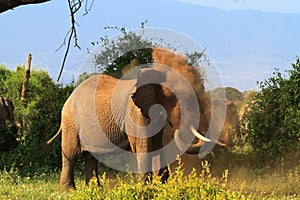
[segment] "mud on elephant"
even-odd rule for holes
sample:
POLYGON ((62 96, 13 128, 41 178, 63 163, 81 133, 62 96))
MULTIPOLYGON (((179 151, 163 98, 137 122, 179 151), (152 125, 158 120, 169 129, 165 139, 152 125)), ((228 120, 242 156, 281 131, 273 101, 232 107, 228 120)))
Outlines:
POLYGON ((166 49, 154 48, 152 52, 152 56, 155 62, 151 68, 138 69, 135 79, 118 79, 105 75, 95 75, 81 83, 74 91, 65 103, 62 110, 61 126, 59 132, 47 143, 50 144, 57 135, 62 134, 62 171, 60 181, 60 187, 62 191, 75 187, 74 176, 74 168, 77 158, 82 154, 85 160, 86 184, 95 174, 99 184, 97 166, 98 162, 104 155, 111 154, 124 153, 124 157, 133 155, 137 165, 125 162, 123 166, 132 165, 131 171, 142 172, 146 181, 155 170, 164 182, 168 177, 167 165, 169 161, 164 155, 163 149, 163 129, 166 122, 171 126, 174 136, 174 142, 167 147, 172 146, 168 149, 175 156, 184 152, 188 153, 197 154, 204 143, 212 141, 204 136, 209 128, 209 120, 205 113, 210 100, 205 90, 202 77, 196 68, 189 66, 185 57, 166 49), (160 163, 158 170, 153 168, 152 157, 158 155, 160 163), (196 135, 199 139, 193 142, 196 135))

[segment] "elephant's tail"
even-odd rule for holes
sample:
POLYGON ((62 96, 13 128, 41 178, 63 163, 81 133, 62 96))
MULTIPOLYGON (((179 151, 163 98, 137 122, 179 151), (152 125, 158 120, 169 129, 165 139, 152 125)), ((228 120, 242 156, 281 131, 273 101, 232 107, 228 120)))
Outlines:
POLYGON ((61 126, 60 127, 56 134, 50 139, 46 142, 45 141, 42 145, 41 143, 41 148, 44 153, 48 152, 49 148, 49 147, 53 142, 56 138, 61 132, 62 129, 61 126))
POLYGON ((46 145, 51 145, 55 139, 61 132, 62 128, 61 127, 61 125, 59 129, 57 132, 51 139, 46 142, 46 145))

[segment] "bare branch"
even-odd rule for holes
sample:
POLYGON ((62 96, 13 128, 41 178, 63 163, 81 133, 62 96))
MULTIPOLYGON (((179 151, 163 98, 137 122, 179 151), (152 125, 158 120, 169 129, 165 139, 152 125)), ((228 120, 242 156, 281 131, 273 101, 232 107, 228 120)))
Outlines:
POLYGON ((66 34, 62 44, 55 50, 55 52, 59 51, 66 43, 66 41, 68 37, 72 30, 71 27, 68 32, 66 34))
MULTIPOLYGON (((75 19, 75 14, 79 11, 82 6, 83 2, 85 1, 85 11, 84 15, 88 14, 88 13, 91 9, 94 2, 94 0, 91 0, 90 7, 89 4, 89 0, 68 0, 68 4, 70 12, 71 22, 71 27, 69 31, 67 33, 64 39, 63 44, 55 51, 57 51, 63 47, 66 43, 68 37, 67 48, 65 52, 64 57, 59 76, 57 80, 58 82, 60 78, 64 67, 69 50, 72 38, 74 39, 75 47, 79 49, 81 49, 78 43, 78 38, 77 34, 76 25, 78 26, 75 19)), ((0 0, 0 13, 1 13, 19 6, 31 4, 37 4, 47 2, 51 0, 0 0)))
POLYGON ((90 5, 89 7, 88 4, 88 0, 86 0, 85 8, 85 12, 84 15, 86 15, 90 12, 92 7, 94 3, 94 0, 92 0, 91 4, 90 5))
POLYGON ((69 36, 67 47, 66 52, 65 52, 63 61, 61 69, 57 80, 58 82, 60 78, 62 74, 62 73, 66 60, 70 47, 70 45, 73 33, 73 29, 71 29, 71 32, 69 36))
POLYGON ((75 42, 75 47, 78 47, 76 48, 81 49, 78 43, 78 39, 76 30, 76 26, 77 24, 75 18, 75 14, 78 12, 82 5, 82 1, 85 1, 83 0, 68 0, 69 10, 70 10, 71 22, 71 27, 69 31, 67 33, 64 42, 59 48, 60 49, 65 43, 67 36, 69 36, 67 46, 67 48, 65 52, 63 61, 59 75, 57 80, 58 82, 62 74, 70 47, 71 42, 72 38, 72 36, 75 42))

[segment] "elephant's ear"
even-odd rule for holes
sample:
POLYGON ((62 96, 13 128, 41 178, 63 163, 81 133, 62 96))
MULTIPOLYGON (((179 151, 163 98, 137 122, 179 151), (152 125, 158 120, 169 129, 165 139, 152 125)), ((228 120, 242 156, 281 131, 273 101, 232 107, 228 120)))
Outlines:
POLYGON ((145 117, 149 118, 149 110, 151 106, 158 103, 157 98, 157 94, 160 92, 161 88, 161 83, 165 82, 165 78, 163 74, 159 71, 152 68, 150 69, 145 69, 139 70, 137 76, 136 91, 133 93, 132 98, 135 104, 140 108, 142 113, 145 117))

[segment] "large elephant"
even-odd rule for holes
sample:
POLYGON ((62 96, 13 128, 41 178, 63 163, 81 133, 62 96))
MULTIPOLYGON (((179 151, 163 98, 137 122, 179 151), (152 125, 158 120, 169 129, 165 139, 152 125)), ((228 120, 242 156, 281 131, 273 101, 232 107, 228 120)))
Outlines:
POLYGON ((4 98, 0 97, 0 125, 1 125, 5 124, 7 120, 13 121, 14 120, 14 116, 13 114, 14 108, 13 104, 11 100, 7 98, 4 98))
POLYGON ((65 103, 62 110, 61 127, 55 136, 46 143, 50 144, 58 134, 62 133, 62 171, 60 181, 60 187, 62 191, 75 187, 74 176, 74 165, 80 154, 84 156, 86 167, 86 184, 95 174, 99 184, 97 168, 98 161, 103 155, 125 151, 135 155, 137 166, 136 172, 143 172, 145 181, 150 177, 153 171, 157 171, 164 182, 168 177, 165 154, 159 150, 163 148, 163 128, 166 122, 172 127, 177 148, 173 154, 179 154, 183 151, 196 155, 205 142, 211 142, 205 135, 209 126, 209 120, 206 114, 209 99, 204 87, 203 78, 196 68, 189 66, 185 57, 166 49, 154 48, 151 54, 155 62, 152 68, 139 69, 135 79, 118 79, 105 75, 95 75, 82 82, 74 91, 65 103), (161 165, 160 170, 153 170, 152 161, 153 155, 158 155, 161 165), (200 139, 193 142, 195 136, 200 139))

